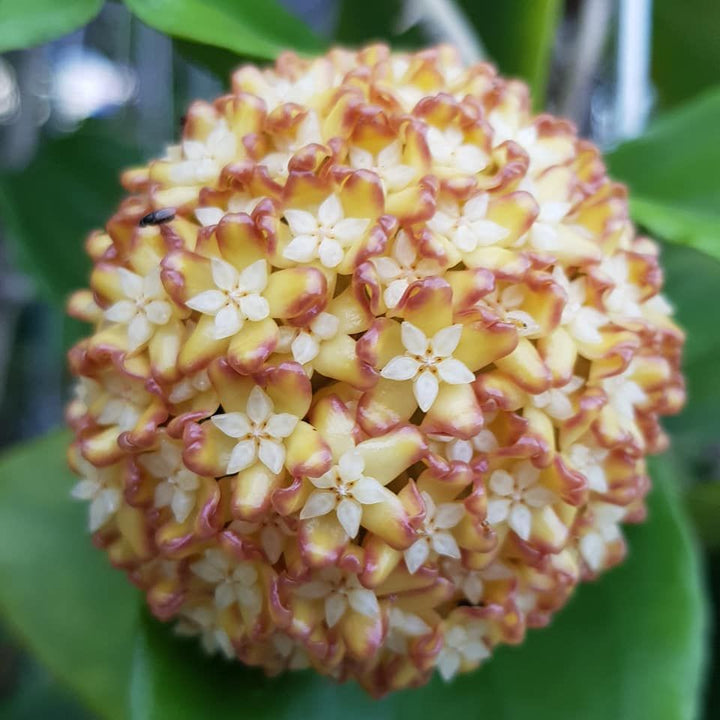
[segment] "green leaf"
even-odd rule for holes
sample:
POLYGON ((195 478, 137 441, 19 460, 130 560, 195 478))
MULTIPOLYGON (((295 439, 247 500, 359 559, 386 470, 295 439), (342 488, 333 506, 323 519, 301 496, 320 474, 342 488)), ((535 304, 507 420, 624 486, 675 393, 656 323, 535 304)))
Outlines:
POLYGON ((720 307, 720 263, 692 249, 679 246, 664 245, 661 259, 665 274, 665 292, 676 308, 676 321, 686 330, 687 337, 684 353, 683 369, 687 382, 688 401, 686 407, 678 416, 665 419, 664 424, 671 432, 674 446, 693 475, 697 474, 704 453, 710 445, 720 443, 720 429, 717 422, 717 415, 720 404, 720 374, 716 371, 720 354, 720 325, 711 314, 713 309, 720 307))
POLYGON ((720 125, 720 87, 672 112, 667 113, 652 124, 646 134, 635 140, 623 144, 607 156, 610 173, 630 186, 634 219, 652 232, 670 241, 693 246, 720 259, 720 145, 717 141, 717 129, 720 125))
POLYGON ((34 46, 54 39, 85 25, 98 14, 103 4, 103 0, 0 0, 0 52, 34 46))
POLYGON ((139 161, 138 151, 123 144, 108 133, 100 131, 94 124, 89 124, 71 135, 44 141, 33 161, 22 171, 0 176, 0 207, 10 240, 21 265, 36 280, 41 291, 49 298, 62 302, 70 291, 87 285, 90 263, 83 249, 84 239, 90 230, 103 226, 123 193, 118 177, 120 170, 139 161))
POLYGON ((288 12, 276 0, 125 0, 128 6, 142 21, 166 34, 235 52, 241 57, 250 56, 263 59, 273 59, 284 50, 292 49, 307 53, 322 51, 322 43, 303 23, 288 12))
POLYGON ((178 639, 166 627, 147 619, 136 650, 131 687, 131 720, 192 720, 199 717, 288 720, 323 718, 398 720, 409 717, 486 718, 581 718, 585 720, 638 720, 690 720, 695 717, 704 655, 705 611, 696 553, 679 502, 673 492, 670 460, 652 463, 656 486, 649 500, 650 520, 646 525, 628 529, 630 556, 625 564, 596 583, 585 585, 549 629, 531 631, 525 644, 517 648, 502 648, 485 667, 448 685, 435 678, 428 686, 391 695, 382 701, 373 701, 355 684, 340 686, 311 673, 292 674, 269 680, 259 672, 202 657, 195 643, 178 639))
POLYGON ((94 548, 87 532, 87 508, 68 497, 74 480, 63 458, 71 436, 63 430, 17 448, 0 457, 0 609, 10 628, 17 633, 44 664, 97 712, 114 720, 125 720, 126 685, 130 668, 134 629, 137 623, 138 595, 122 573, 112 568, 101 552, 94 548))
POLYGON ((471 0, 460 0, 459 4, 473 24, 489 55, 496 62, 502 74, 517 76, 527 81, 532 92, 534 106, 537 110, 543 107, 550 66, 550 62, 558 24, 562 15, 563 0, 505 0, 498 2, 471 0))
POLYGON ((652 73, 661 104, 666 107, 686 100, 720 81, 720 43, 717 38, 720 25, 720 4, 715 0, 653 0, 652 73))

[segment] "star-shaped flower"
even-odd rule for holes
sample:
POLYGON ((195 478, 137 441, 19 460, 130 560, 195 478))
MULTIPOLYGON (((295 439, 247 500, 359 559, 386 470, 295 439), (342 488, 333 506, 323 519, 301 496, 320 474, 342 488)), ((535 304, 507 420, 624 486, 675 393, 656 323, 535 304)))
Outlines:
POLYGON ((525 461, 514 466, 512 473, 502 469, 495 470, 491 475, 488 483, 490 491, 487 508, 487 520, 492 526, 507 522, 511 529, 522 539, 527 541, 530 537, 532 522, 532 511, 553 503, 557 497, 552 491, 539 484, 540 471, 529 462, 525 461))
POLYGON ((185 466, 182 459, 182 445, 174 443, 163 437, 160 442, 160 447, 157 451, 145 454, 139 456, 138 461, 147 471, 160 480, 155 489, 154 496, 154 503, 157 508, 170 507, 177 522, 181 523, 185 521, 195 505, 196 499, 196 492, 200 486, 200 478, 185 466))
POLYGON ((403 189, 412 181, 416 174, 416 170, 411 166, 402 164, 402 144, 396 140, 387 145, 375 155, 369 151, 357 146, 351 146, 349 150, 349 159, 351 167, 358 169, 367 169, 376 173, 380 177, 386 191, 398 191, 403 189))
POLYGON ((116 474, 111 469, 103 468, 97 468, 83 458, 78 458, 78 470, 82 473, 82 478, 73 488, 71 492, 72 497, 79 500, 90 501, 89 512, 89 528, 92 533, 98 530, 116 513, 120 506, 122 498, 121 490, 118 486, 116 474))
POLYGON ((172 317, 172 306, 168 299, 160 279, 160 267, 156 268, 143 277, 125 268, 118 267, 116 271, 119 277, 120 285, 124 298, 117 301, 103 312, 105 319, 111 322, 127 325, 128 347, 131 352, 144 345, 153 336, 153 326, 165 325, 172 317))
POLYGON ((258 582, 258 572, 252 563, 241 561, 234 564, 222 550, 210 549, 205 551, 203 558, 189 566, 193 573, 202 579, 215 586, 214 596, 215 604, 220 610, 226 608, 235 602, 253 615, 257 614, 261 609, 262 597, 258 582))
POLYGON ((392 309, 396 307, 410 284, 420 279, 441 273, 442 269, 434 259, 428 258, 419 258, 415 247, 406 231, 400 230, 394 240, 391 257, 383 256, 375 257, 371 259, 385 288, 383 295, 383 299, 388 309, 392 309))
POLYGON ((607 479, 604 467, 604 463, 609 454, 608 450, 603 448, 579 443, 575 443, 567 448, 566 456, 570 464, 587 478, 589 488, 594 491, 600 493, 606 493, 608 489, 607 479))
POLYGON ((426 140, 433 159, 436 165, 453 171, 470 174, 475 174, 483 170, 487 165, 488 159, 484 151, 475 144, 465 142, 464 134, 458 127, 449 126, 444 131, 434 126, 428 126, 426 134, 426 140))
POLYGON ((443 647, 437 657, 436 665, 441 676, 446 682, 452 679, 463 664, 475 665, 490 656, 490 650, 484 639, 487 635, 487 625, 479 619, 461 624, 454 624, 445 631, 443 647))
POLYGON ((297 416, 287 413, 275 414, 272 400, 260 387, 254 386, 249 395, 246 406, 246 413, 234 412, 213 416, 210 420, 222 433, 238 440, 230 455, 226 470, 227 474, 235 474, 252 465, 257 459, 275 474, 280 473, 284 465, 286 453, 284 441, 294 430, 299 420, 297 416))
POLYGON ((557 420, 567 420, 575 414, 575 409, 569 396, 576 392, 585 384, 585 380, 579 376, 573 376, 568 383, 561 387, 556 387, 535 395, 531 395, 531 400, 534 406, 545 411, 551 417, 557 420))
POLYGON ((295 262, 306 263, 319 258, 322 265, 328 268, 335 268, 342 262, 348 247, 362 238, 371 222, 369 218, 346 218, 339 197, 333 193, 321 203, 316 215, 305 210, 289 209, 284 212, 289 226, 292 239, 283 252, 284 257, 295 262))
POLYGON ((317 488, 308 498, 300 514, 300 520, 326 515, 334 510, 340 523, 350 539, 357 537, 362 517, 362 506, 381 502, 386 499, 386 490, 376 479, 363 474, 365 463, 361 454, 357 450, 353 449, 345 452, 331 469, 319 477, 309 478, 311 483, 317 488))
POLYGON ((609 322, 609 318, 603 313, 596 309, 585 304, 587 300, 587 289, 585 277, 581 277, 570 281, 562 267, 558 265, 553 270, 552 276, 554 281, 564 289, 567 295, 567 301, 562 311, 561 324, 565 327, 572 337, 581 342, 595 345, 603 340, 599 330, 609 322))
POLYGON ((461 206, 457 203, 447 202, 440 205, 431 219, 427 222, 427 226, 434 232, 449 241, 461 252, 470 253, 480 247, 492 245, 502 240, 510 234, 508 229, 486 218, 489 197, 487 193, 481 193, 471 198, 461 206))
POLYGON ((324 599, 325 618, 328 628, 333 628, 350 609, 355 612, 370 618, 377 617, 380 611, 377 597, 373 591, 362 586, 356 575, 346 575, 339 568, 329 567, 320 571, 317 579, 301 585, 296 591, 299 596, 310 599, 324 599))
POLYGON ((261 293, 267 287, 268 273, 267 262, 263 259, 256 261, 239 272, 229 263, 214 256, 211 260, 212 279, 217 288, 204 291, 186 301, 188 307, 203 314, 214 316, 214 332, 217 339, 227 338, 236 334, 243 326, 245 319, 256 321, 265 319, 269 314, 269 305, 261 293))
POLYGON ((448 531, 456 526, 462 519, 465 513, 465 509, 463 503, 442 503, 436 506, 431 496, 423 490, 421 494, 425 508, 425 514, 421 527, 417 529, 418 538, 404 553, 405 564, 409 572, 413 574, 426 562, 430 555, 431 551, 443 556, 460 559, 460 551, 456 541, 452 534, 448 531))
POLYGON ((279 335, 276 347, 276 352, 281 353, 291 352, 294 360, 302 365, 311 362, 318 354, 320 350, 320 344, 324 341, 331 339, 337 335, 339 326, 339 319, 330 313, 322 312, 317 315, 306 328, 298 328, 286 325, 279 328, 279 335))
POLYGON ((440 381, 450 384, 466 384, 474 381, 475 377, 465 364, 451 356, 459 344, 462 333, 462 324, 457 324, 441 329, 430 339, 418 328, 406 320, 401 326, 401 339, 406 352, 391 359, 381 370, 381 376, 387 379, 399 381, 412 380, 415 398, 421 410, 427 412, 432 406, 438 395, 440 381))

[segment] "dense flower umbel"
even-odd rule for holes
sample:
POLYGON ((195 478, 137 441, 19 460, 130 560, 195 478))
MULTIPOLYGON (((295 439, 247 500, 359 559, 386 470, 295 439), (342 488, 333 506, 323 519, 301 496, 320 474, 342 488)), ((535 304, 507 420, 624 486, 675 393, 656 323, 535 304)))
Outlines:
POLYGON ((683 338, 660 291, 662 278, 653 241, 636 236, 628 217, 624 188, 608 180, 598 152, 561 119, 530 115, 526 86, 501 79, 484 63, 464 69, 448 47, 401 55, 376 45, 357 52, 335 50, 313 62, 284 54, 271 71, 244 66, 235 72, 230 95, 190 106, 181 141, 162 158, 122 176, 129 194, 105 228, 86 243, 94 265, 90 288, 71 298, 71 313, 94 324, 95 333, 70 351, 71 367, 81 380, 67 415, 76 435, 69 461, 82 477, 74 496, 89 501, 93 538, 145 593, 154 614, 201 638, 205 647, 273 672, 310 666, 337 679, 356 678, 374 695, 425 682, 436 668, 445 679, 478 666, 499 643, 521 643, 526 628, 545 625, 578 585, 620 561, 625 551, 621 523, 642 520, 648 483, 644 458, 667 444, 657 417, 677 411, 684 400, 679 365, 683 338), (146 214, 168 208, 164 223, 146 214))

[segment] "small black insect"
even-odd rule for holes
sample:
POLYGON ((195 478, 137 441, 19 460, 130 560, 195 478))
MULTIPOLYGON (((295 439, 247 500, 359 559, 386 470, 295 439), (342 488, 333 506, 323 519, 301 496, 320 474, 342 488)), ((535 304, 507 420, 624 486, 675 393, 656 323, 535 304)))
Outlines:
POLYGON ((173 220, 175 216, 175 210, 172 208, 163 208, 151 212, 140 219, 139 224, 142 227, 160 224, 173 220))

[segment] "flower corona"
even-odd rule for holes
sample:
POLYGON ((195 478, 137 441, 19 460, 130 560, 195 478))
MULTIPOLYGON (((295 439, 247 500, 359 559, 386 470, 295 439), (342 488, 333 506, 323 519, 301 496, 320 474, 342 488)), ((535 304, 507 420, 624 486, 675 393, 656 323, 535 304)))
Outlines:
POLYGON ((520 644, 527 629, 546 625, 582 581, 591 580, 624 558, 623 524, 642 521, 648 482, 645 457, 667 446, 658 417, 679 411, 685 398, 680 362, 684 333, 671 321, 654 242, 637 234, 629 219, 625 188, 609 179, 598 151, 565 120, 531 113, 526 85, 499 77, 487 63, 464 67, 450 47, 400 54, 379 45, 307 59, 284 53, 270 70, 245 65, 234 72, 230 94, 189 107, 180 142, 159 159, 122 174, 128 194, 103 230, 92 233, 85 246, 94 264, 88 288, 70 298, 69 312, 95 329, 70 351, 70 366, 80 382, 66 414, 75 434, 68 459, 81 478, 73 495, 88 502, 93 539, 144 593, 154 615, 199 638, 206 649, 276 673, 309 666, 338 680, 355 679, 375 696, 475 669, 502 643, 520 644))

